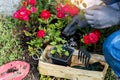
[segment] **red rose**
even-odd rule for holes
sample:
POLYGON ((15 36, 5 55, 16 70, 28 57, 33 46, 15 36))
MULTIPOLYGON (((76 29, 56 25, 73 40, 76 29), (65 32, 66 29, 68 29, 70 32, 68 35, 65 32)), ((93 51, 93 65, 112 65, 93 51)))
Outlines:
POLYGON ((64 18, 65 17, 65 13, 60 11, 60 12, 57 13, 57 17, 60 18, 64 18))
POLYGON ((32 6, 36 5, 36 0, 29 0, 29 4, 34 5, 32 6))
POLYGON ((69 13, 71 9, 71 6, 67 4, 62 7, 62 11, 66 13, 69 13))
POLYGON ((97 35, 99 39, 101 33, 100 32, 99 30, 95 29, 91 32, 97 35))
POLYGON ((42 38, 45 36, 45 31, 43 30, 39 30, 37 33, 37 37, 42 38))
POLYGON ((73 6, 73 8, 72 6, 70 10, 69 11, 70 15, 73 16, 77 15, 79 12, 78 8, 73 6))
POLYGON ((98 42, 99 39, 97 35, 93 33, 89 33, 89 35, 88 35, 91 43, 93 43, 93 44, 98 42))
POLYGON ((91 32, 93 33, 89 33, 89 34, 84 36, 83 39, 84 43, 88 45, 90 44, 94 44, 98 42, 99 38, 100 37, 95 34, 95 33, 91 32))
POLYGON ((44 19, 45 20, 49 18, 50 18, 51 15, 49 11, 45 10, 43 10, 40 15, 40 17, 44 19))
POLYGON ((88 35, 85 35, 83 38, 84 43, 88 45, 91 44, 90 40, 88 35))
POLYGON ((26 9, 25 7, 21 7, 20 9, 15 12, 13 16, 14 18, 26 21, 30 20, 29 19, 29 17, 31 13, 31 11, 26 9))

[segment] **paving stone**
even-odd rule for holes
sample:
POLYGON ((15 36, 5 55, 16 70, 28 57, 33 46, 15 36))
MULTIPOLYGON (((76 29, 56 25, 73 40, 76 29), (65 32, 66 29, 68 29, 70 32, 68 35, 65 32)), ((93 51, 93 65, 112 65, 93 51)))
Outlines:
POLYGON ((7 16, 13 16, 13 14, 18 8, 20 4, 21 0, 0 0, 0 15, 7 16))

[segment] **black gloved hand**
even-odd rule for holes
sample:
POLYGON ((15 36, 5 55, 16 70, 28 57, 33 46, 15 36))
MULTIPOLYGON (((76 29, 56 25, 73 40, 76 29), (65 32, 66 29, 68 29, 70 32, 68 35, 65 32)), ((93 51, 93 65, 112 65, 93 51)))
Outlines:
POLYGON ((74 16, 72 20, 66 27, 63 31, 62 33, 66 36, 70 36, 74 34, 76 32, 77 28, 80 28, 78 27, 82 28, 87 26, 88 24, 88 23, 84 18, 82 15, 81 17, 79 13, 78 15, 74 16))

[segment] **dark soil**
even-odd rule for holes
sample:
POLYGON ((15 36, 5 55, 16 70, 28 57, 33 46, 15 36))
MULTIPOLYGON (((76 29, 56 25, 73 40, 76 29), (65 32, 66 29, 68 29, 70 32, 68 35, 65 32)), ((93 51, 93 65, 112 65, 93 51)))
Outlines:
POLYGON ((31 55, 30 57, 29 55, 28 52, 29 54, 27 47, 29 46, 25 43, 30 40, 32 40, 28 37, 26 37, 23 33, 20 37, 21 41, 20 39, 21 43, 21 47, 23 48, 24 52, 23 56, 25 57, 25 61, 29 63, 30 65, 30 70, 29 74, 22 80, 40 80, 40 74, 38 70, 37 71, 38 64, 38 60, 34 60, 31 55))
POLYGON ((24 80, 40 80, 40 75, 37 69, 38 65, 38 61, 33 59, 33 58, 26 53, 24 54, 25 60, 25 61, 29 63, 30 65, 30 71, 28 75, 26 76, 24 80))
POLYGON ((11 68, 7 70, 7 74, 8 73, 14 72, 19 70, 18 69, 17 70, 15 66, 14 68, 11 68))
POLYGON ((55 54, 57 55, 53 55, 53 57, 64 60, 67 60, 68 56, 62 55, 62 56, 55 54))

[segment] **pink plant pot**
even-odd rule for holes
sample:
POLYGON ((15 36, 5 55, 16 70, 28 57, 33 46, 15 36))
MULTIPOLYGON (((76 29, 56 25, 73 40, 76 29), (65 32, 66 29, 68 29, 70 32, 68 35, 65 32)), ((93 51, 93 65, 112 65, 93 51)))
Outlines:
POLYGON ((1 66, 0 67, 0 80, 22 80, 28 73, 30 69, 30 65, 26 62, 22 61, 13 61, 8 63, 7 63, 1 66))

